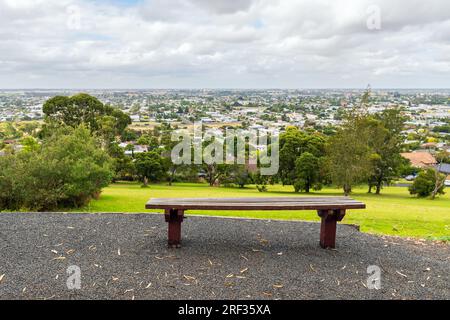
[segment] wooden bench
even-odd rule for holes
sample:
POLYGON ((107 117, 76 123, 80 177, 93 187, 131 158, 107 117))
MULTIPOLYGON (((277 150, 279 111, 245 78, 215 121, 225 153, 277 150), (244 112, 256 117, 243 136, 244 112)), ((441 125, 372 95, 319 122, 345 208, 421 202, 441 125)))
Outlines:
POLYGON ((280 210, 317 210, 318 214, 321 218, 320 244, 322 248, 335 248, 336 228, 337 223, 343 220, 347 210, 352 209, 366 209, 365 204, 346 197, 316 197, 312 198, 302 197, 262 198, 185 198, 163 199, 151 199, 146 205, 146 209, 161 209, 165 210, 165 218, 168 223, 168 243, 170 248, 177 248, 181 247, 181 225, 184 219, 186 210, 243 210, 247 211, 280 210))

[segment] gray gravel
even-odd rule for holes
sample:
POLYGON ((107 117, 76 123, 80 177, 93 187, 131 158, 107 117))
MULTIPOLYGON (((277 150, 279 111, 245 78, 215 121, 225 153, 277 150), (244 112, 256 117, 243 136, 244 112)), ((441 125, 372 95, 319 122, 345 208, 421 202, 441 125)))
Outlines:
POLYGON ((171 250, 166 247, 167 227, 162 215, 142 214, 132 215, 110 214, 15 214, 0 214, 0 299, 450 299, 450 248, 448 244, 369 235, 358 232, 354 227, 342 225, 338 228, 338 250, 321 250, 318 243, 320 225, 318 223, 191 217, 183 224, 183 249, 171 250), (67 290, 67 268, 73 264, 81 268, 81 290, 67 290), (380 290, 368 290, 367 285, 367 268, 371 265, 377 265, 382 269, 380 290))

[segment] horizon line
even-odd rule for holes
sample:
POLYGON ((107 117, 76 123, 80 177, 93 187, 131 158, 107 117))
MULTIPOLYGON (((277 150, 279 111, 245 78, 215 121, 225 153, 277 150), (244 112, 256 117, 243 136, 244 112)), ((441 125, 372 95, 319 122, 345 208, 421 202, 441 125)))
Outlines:
MULTIPOLYGON (((247 90, 261 91, 266 90, 367 90, 367 88, 349 87, 334 87, 312 88, 275 88, 277 87, 269 88, 271 87, 263 88, 229 88, 225 87, 221 88, 220 87, 214 88, 200 88, 202 87, 192 88, 187 87, 185 88, 118 88, 80 88, 37 88, 0 88, 0 91, 43 90, 47 91, 52 90, 58 91, 65 90, 71 91, 94 90, 121 90, 119 91, 130 90, 140 91, 147 90, 198 90, 196 91, 205 90, 234 90, 232 91, 247 90)), ((371 90, 450 90, 450 87, 382 87, 370 87, 371 90)))

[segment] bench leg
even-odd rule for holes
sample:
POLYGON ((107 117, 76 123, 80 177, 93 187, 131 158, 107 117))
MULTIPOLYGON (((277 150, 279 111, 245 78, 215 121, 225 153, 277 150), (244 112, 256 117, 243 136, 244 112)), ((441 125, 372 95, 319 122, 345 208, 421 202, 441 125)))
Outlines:
POLYGON ((184 219, 184 210, 166 210, 165 214, 166 222, 168 222, 168 244, 170 248, 181 248, 181 225, 184 219))
POLYGON ((325 249, 329 248, 334 249, 336 246, 336 230, 338 221, 342 221, 345 215, 345 210, 324 210, 320 211, 317 211, 322 220, 321 224, 320 239, 320 243, 321 247, 325 249))

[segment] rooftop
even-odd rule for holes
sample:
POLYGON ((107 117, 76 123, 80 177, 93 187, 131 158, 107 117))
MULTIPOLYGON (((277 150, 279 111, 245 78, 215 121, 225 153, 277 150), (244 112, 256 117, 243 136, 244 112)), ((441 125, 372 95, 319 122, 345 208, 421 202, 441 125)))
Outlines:
POLYGON ((413 152, 411 153, 402 153, 401 155, 405 158, 411 161, 411 165, 414 167, 421 168, 425 168, 437 164, 436 160, 432 154, 428 152, 413 152))

